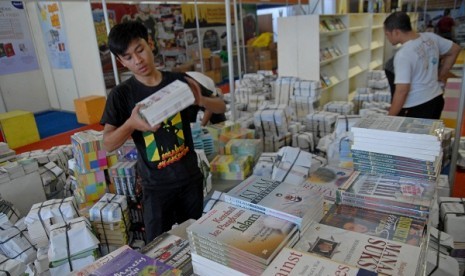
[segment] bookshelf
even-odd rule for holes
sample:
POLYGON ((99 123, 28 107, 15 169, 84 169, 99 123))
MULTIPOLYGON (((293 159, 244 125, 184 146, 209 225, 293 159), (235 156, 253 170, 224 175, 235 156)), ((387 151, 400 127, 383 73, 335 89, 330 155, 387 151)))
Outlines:
POLYGON ((306 15, 283 18, 278 18, 278 54, 279 76, 292 76, 307 80, 330 80, 323 90, 321 95, 320 106, 330 101, 348 101, 356 88, 366 86, 368 70, 381 69, 384 62, 385 38, 383 24, 386 14, 353 13, 341 15, 306 15), (338 25, 334 22, 340 22, 344 26, 338 28, 330 25, 338 25), (339 54, 327 55, 333 52, 332 48, 339 50, 339 54), (312 35, 319 32, 318 36, 312 35))

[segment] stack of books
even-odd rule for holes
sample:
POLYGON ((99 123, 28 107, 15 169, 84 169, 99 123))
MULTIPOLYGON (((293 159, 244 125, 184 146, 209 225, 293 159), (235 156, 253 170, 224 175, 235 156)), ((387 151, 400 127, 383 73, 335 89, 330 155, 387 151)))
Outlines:
POLYGON ((176 80, 140 102, 138 104, 142 105, 139 111, 140 116, 145 119, 149 125, 154 126, 162 122, 169 117, 174 115, 180 111, 191 105, 195 102, 194 95, 189 87, 189 85, 181 81, 176 80))
POLYGON ((23 275, 26 271, 27 268, 25 263, 22 262, 18 260, 12 259, 10 259, 2 254, 0 254, 0 271, 4 271, 8 272, 7 275, 23 275))
POLYGON ((107 193, 96 203, 92 207, 89 211, 89 218, 96 232, 102 246, 102 250, 106 250, 106 252, 110 252, 123 245, 130 243, 130 233, 129 235, 130 223, 129 214, 126 196, 111 194, 107 193))
POLYGON ((259 158, 262 152, 262 142, 258 139, 232 139, 225 145, 225 154, 229 155, 240 156, 250 156, 254 162, 259 158))
POLYGON ((444 231, 453 237, 455 243, 461 243, 465 244, 465 232, 463 231, 465 224, 465 198, 447 197, 439 197, 440 220, 442 223, 444 231))
POLYGON ((99 241, 94 235, 89 221, 84 217, 78 217, 67 222, 59 223, 52 225, 50 231, 50 243, 48 252, 48 256, 50 263, 49 268, 52 276, 65 275, 72 271, 77 270, 90 264, 95 261, 99 241))
POLYGON ((377 175, 367 174, 355 171, 351 176, 337 191, 337 196, 336 203, 348 205, 375 210, 379 211, 411 216, 423 219, 427 219, 433 203, 433 199, 435 192, 436 182, 415 178, 410 178, 387 175, 377 175))
POLYGON ((323 195, 309 188, 305 183, 297 185, 255 176, 251 176, 233 188, 224 195, 225 202, 254 211, 286 220, 296 224, 301 230, 306 228, 312 221, 320 221, 323 215, 323 195))
POLYGON ((240 127, 241 128, 236 128, 230 131, 222 133, 218 138, 218 152, 221 154, 225 154, 225 147, 228 142, 233 139, 253 139, 255 136, 255 131, 251 129, 248 129, 240 127))
POLYGON ((100 258, 92 263, 86 266, 79 269, 80 270, 75 270, 70 274, 68 275, 73 276, 88 276, 96 270, 104 265, 127 249, 131 250, 131 249, 128 245, 124 245, 100 258))
POLYGON ((77 174, 76 177, 77 183, 75 188, 73 194, 80 209, 92 206, 96 202, 108 191, 106 179, 104 169, 99 171, 91 172, 83 174, 77 174))
POLYGON ((273 259, 284 246, 292 246, 298 238, 297 225, 293 223, 271 216, 234 206, 224 202, 219 202, 208 212, 187 228, 188 237, 191 249, 193 253, 193 262, 194 272, 198 273, 198 269, 203 269, 204 275, 219 275, 215 269, 210 266, 210 261, 226 266, 232 269, 248 275, 261 275, 273 259), (201 256, 208 260, 206 263, 194 258, 194 254, 201 256))
POLYGON ((4 142, 0 142, 0 162, 3 162, 15 159, 17 157, 15 156, 16 152, 14 150, 10 149, 8 144, 4 142))
POLYGON ((288 133, 288 129, 291 118, 291 111, 289 107, 285 105, 269 105, 259 109, 259 110, 254 113, 254 124, 258 132, 259 136, 263 139, 269 136, 273 136, 278 138, 282 137, 288 133))
POLYGON ((306 132, 302 131, 304 132, 299 132, 292 135, 292 145, 295 147, 299 148, 304 151, 310 152, 314 152, 315 148, 314 136, 312 132, 306 132))
POLYGON ((21 218, 21 215, 19 211, 12 203, 8 201, 3 199, 0 196, 0 214, 2 214, 6 217, 3 217, 8 220, 9 223, 14 224, 21 218))
POLYGON ((291 95, 289 104, 294 112, 295 120, 299 122, 305 122, 307 114, 312 113, 318 108, 321 95, 321 85, 320 81, 313 81, 299 80, 294 83, 294 88, 291 95))
POLYGON ((0 225, 0 252, 9 258, 24 262, 26 264, 33 262, 36 258, 37 254, 37 250, 34 244, 30 239, 23 219, 14 224, 7 223, 0 225))
POLYGON ((203 129, 200 124, 201 123, 197 122, 191 124, 192 135, 194 146, 195 149, 204 150, 205 154, 209 156, 215 153, 216 152, 212 135, 209 133, 207 129, 203 129))
POLYGON ((47 199, 56 198, 63 198, 63 189, 65 185, 66 181, 66 175, 62 168, 53 162, 50 162, 39 168, 39 172, 41 177, 44 189, 47 199))
POLYGON ((77 168, 77 173, 83 174, 96 171, 107 169, 107 165, 106 152, 103 147, 103 133, 98 131, 92 130, 86 130, 88 131, 77 132, 71 136, 71 141, 73 152, 74 158, 76 161, 77 168))
POLYGON ((338 116, 338 114, 336 113, 324 111, 316 111, 318 112, 311 113, 307 115, 306 130, 311 132, 314 134, 316 142, 321 138, 332 133, 333 133, 338 116))
POLYGON ((217 155, 211 162, 211 173, 214 178, 229 180, 243 180, 252 173, 253 161, 252 157, 246 155, 242 156, 224 155, 217 155))
POLYGON ((300 239, 293 248, 300 251, 318 255, 322 257, 330 259, 334 261, 376 272, 381 275, 416 275, 417 271, 422 271, 421 266, 423 266, 420 256, 422 250, 420 247, 368 235, 318 223, 312 223, 308 229, 303 232, 300 239))
POLYGON ((272 152, 263 152, 258 159, 253 169, 253 175, 268 178, 272 178, 273 166, 276 160, 277 154, 278 153, 272 152))
POLYGON ((274 94, 275 104, 280 105, 284 105, 288 106, 289 104, 290 96, 291 96, 294 89, 294 84, 300 80, 296 77, 280 77, 275 81, 274 88, 274 94))
POLYGON ((114 184, 118 195, 122 195, 135 199, 136 171, 136 165, 137 161, 123 161, 117 163, 109 169, 109 174, 114 184))
POLYGON ((332 101, 327 103, 323 106, 323 110, 329 112, 336 113, 342 115, 349 115, 353 114, 354 109, 354 105, 352 102, 342 101, 332 101))
POLYGON ((404 177, 409 177, 435 181, 440 174, 442 158, 442 154, 441 141, 444 128, 442 121, 416 118, 387 116, 362 117, 351 129, 354 139, 352 147, 352 152, 355 170, 368 173, 373 173, 404 177))
POLYGON ((311 166, 312 160, 312 154, 295 147, 287 146, 280 148, 277 154, 276 161, 273 165, 273 169, 271 179, 283 182, 287 182, 293 184, 299 184, 304 182, 308 177, 310 173, 311 166))
POLYGON ((48 246, 51 228, 54 224, 68 222, 74 218, 78 217, 78 213, 74 197, 69 197, 64 199, 53 199, 40 203, 34 204, 31 208, 25 219, 28 231, 32 241, 40 247, 48 246))

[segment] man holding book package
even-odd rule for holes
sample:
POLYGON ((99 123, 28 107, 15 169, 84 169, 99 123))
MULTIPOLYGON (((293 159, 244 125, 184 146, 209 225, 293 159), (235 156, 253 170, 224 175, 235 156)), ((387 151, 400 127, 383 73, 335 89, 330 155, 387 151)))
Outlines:
POLYGON ((154 45, 149 42, 147 28, 139 22, 129 21, 114 26, 111 30, 108 37, 108 43, 110 50, 121 64, 135 75, 113 88, 108 97, 103 115, 100 123, 104 125, 103 140, 105 150, 112 151, 118 148, 130 137, 134 140, 138 153, 138 172, 141 178, 143 194, 143 207, 145 227, 147 242, 151 241, 160 234, 171 229, 173 224, 182 222, 190 218, 198 219, 201 215, 203 207, 203 176, 197 164, 197 158, 194 149, 189 120, 190 106, 175 114, 165 119, 162 123, 152 126, 141 117, 139 112, 141 107, 137 103, 159 91, 174 81, 179 80, 188 84, 195 98, 195 104, 215 113, 221 113, 225 111, 225 105, 222 99, 211 97, 202 91, 196 81, 186 75, 160 71, 156 69, 154 61, 154 45))
POLYGON ((439 119, 444 106, 443 91, 440 83, 444 84, 447 79, 448 72, 453 65, 461 49, 460 46, 433 33, 418 33, 412 30, 412 28, 409 16, 404 12, 394 12, 387 17, 384 22, 384 29, 386 37, 392 45, 403 44, 397 52, 394 59, 395 81, 395 90, 390 109, 388 115, 435 119, 439 119))

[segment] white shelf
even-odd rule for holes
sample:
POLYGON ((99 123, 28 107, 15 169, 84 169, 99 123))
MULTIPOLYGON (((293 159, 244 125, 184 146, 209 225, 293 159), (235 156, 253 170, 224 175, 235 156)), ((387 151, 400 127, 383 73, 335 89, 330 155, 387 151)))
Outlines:
POLYGON ((361 67, 358 65, 355 66, 350 68, 349 69, 348 75, 350 79, 351 78, 355 76, 363 71, 361 67))
POLYGON ((382 24, 380 25, 375 25, 371 26, 371 29, 379 29, 384 27, 384 25, 382 24))
POLYGON ((353 26, 355 27, 350 27, 349 30, 351 33, 365 30, 366 28, 367 27, 359 26, 353 26))
POLYGON ((338 60, 347 56, 348 55, 339 55, 341 56, 337 56, 337 57, 326 60, 320 62, 320 67, 334 62, 338 60))
POLYGON ((382 65, 382 61, 380 60, 374 60, 370 62, 369 69, 372 70, 376 69, 377 68, 382 65))
POLYGON ((372 41, 370 45, 370 49, 372 49, 373 50, 384 46, 384 44, 379 41, 372 41))
POLYGON ((353 45, 352 44, 349 48, 349 55, 353 55, 360 52, 364 50, 361 45, 357 44, 353 45))
POLYGON ((320 36, 324 37, 325 36, 335 36, 341 34, 348 31, 347 30, 347 29, 343 30, 339 30, 329 31, 320 32, 320 36))

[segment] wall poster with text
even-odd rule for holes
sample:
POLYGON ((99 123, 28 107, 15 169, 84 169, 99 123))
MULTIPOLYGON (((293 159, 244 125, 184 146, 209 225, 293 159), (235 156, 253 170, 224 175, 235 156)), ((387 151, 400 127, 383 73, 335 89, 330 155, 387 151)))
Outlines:
POLYGON ((30 71, 38 69, 38 63, 26 15, 22 1, 0 1, 0 75, 6 75, 30 71))
POLYGON ((71 63, 68 44, 63 20, 63 16, 60 10, 59 2, 39 1, 37 3, 39 14, 39 19, 41 26, 45 46, 51 67, 55 69, 68 69, 72 68, 71 63))

